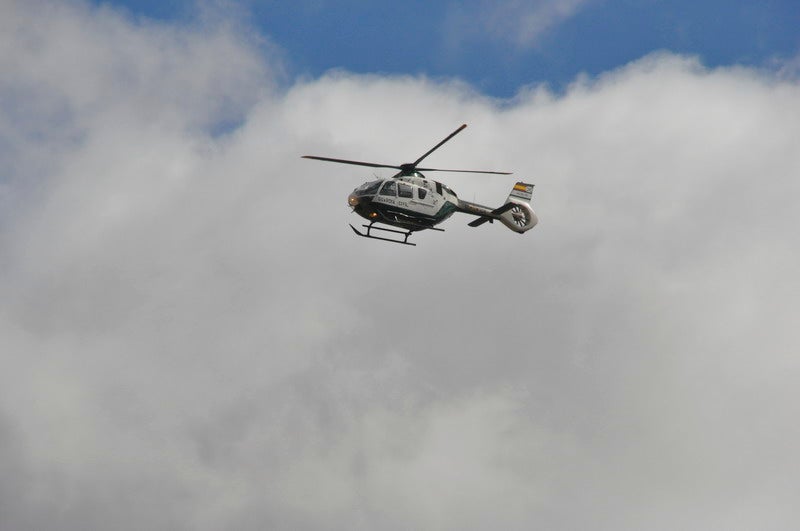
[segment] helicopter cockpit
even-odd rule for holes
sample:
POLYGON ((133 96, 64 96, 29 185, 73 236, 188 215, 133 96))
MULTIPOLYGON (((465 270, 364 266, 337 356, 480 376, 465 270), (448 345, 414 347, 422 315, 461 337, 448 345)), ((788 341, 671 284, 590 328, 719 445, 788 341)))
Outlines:
POLYGON ((355 189, 354 190, 352 195, 359 197, 370 196, 376 194, 384 180, 380 179, 380 180, 371 181, 363 184, 355 189))

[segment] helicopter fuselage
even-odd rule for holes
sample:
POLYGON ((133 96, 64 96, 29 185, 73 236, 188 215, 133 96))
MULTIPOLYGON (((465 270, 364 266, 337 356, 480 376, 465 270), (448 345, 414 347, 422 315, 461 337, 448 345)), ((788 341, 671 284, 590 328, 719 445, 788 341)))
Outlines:
POLYGON ((362 184, 349 195, 348 204, 356 213, 371 222, 379 222, 415 231, 431 228, 447 219, 458 210, 460 201, 454 192, 440 182, 427 179, 419 171, 411 175, 393 178, 379 179, 362 184))

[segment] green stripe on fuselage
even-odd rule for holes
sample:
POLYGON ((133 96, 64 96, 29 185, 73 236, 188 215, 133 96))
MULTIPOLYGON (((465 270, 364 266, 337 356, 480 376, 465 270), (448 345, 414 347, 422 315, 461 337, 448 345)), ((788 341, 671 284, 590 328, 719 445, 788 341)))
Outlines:
POLYGON ((434 226, 442 222, 451 216, 456 210, 456 205, 449 201, 445 202, 438 212, 432 216, 420 213, 420 212, 384 203, 379 203, 373 202, 370 206, 383 217, 381 221, 394 224, 402 224, 404 220, 400 219, 396 220, 392 219, 392 215, 397 215, 408 218, 409 224, 434 226))

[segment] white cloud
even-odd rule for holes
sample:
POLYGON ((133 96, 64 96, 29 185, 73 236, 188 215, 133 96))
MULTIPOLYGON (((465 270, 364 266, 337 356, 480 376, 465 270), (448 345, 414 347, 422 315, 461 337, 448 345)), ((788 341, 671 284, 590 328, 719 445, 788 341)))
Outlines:
POLYGON ((487 39, 510 44, 519 49, 534 47, 545 32, 573 16, 589 2, 589 0, 538 0, 534 1, 514 0, 493 1, 479 0, 478 1, 454 3, 449 6, 447 18, 445 23, 447 43, 451 47, 456 47, 465 40, 482 40, 487 39))
MULTIPOLYGON (((184 28, 130 21, 110 10, 43 2, 5 4, 0 10, 0 150, 2 154, 0 238, 0 510, 7 529, 436 528, 674 529, 791 528, 800 520, 794 499, 798 369, 796 211, 800 93, 798 84, 745 69, 705 69, 692 58, 653 55, 595 80, 578 81, 561 97, 533 87, 504 108, 462 86, 418 79, 333 75, 277 91, 254 38, 234 24, 184 28), (506 169, 537 183, 534 201, 542 223, 523 237, 495 225, 470 230, 464 218, 450 219, 443 233, 417 234, 417 249, 359 240, 349 232, 345 195, 371 172, 300 160, 307 153, 396 162, 412 160, 465 120, 471 127, 430 159, 435 164, 506 169)), ((461 195, 490 204, 504 200, 513 179, 460 176, 447 180, 461 195)))
POLYGON ((777 76, 784 79, 791 80, 797 80, 800 76, 800 53, 798 53, 791 57, 779 57, 773 58, 770 62, 770 66, 777 71, 777 76))

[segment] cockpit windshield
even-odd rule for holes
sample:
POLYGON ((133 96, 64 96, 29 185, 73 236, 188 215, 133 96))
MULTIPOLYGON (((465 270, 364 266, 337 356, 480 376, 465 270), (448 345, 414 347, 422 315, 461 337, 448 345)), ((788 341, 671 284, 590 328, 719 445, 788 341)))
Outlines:
POLYGON ((369 182, 363 184, 354 190, 354 195, 361 196, 374 195, 377 191, 383 181, 381 180, 377 180, 369 182))

